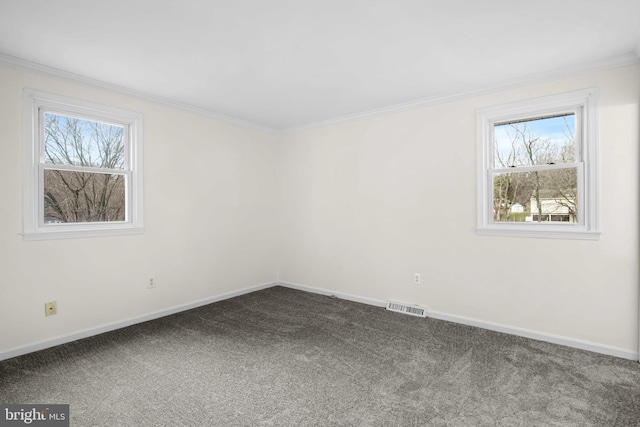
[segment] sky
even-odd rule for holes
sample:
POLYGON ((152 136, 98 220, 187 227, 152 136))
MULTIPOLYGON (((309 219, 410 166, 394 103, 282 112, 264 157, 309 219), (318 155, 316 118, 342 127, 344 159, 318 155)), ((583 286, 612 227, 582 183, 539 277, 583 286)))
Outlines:
MULTIPOLYGON (((496 150, 495 167, 500 168, 501 166, 497 155, 499 154, 502 159, 508 159, 512 149, 512 138, 516 133, 513 127, 516 126, 522 129, 526 126, 527 135, 534 138, 538 137, 548 138, 552 143, 558 149, 567 143, 567 134, 575 135, 575 114, 565 115, 565 116, 537 119, 519 123, 496 125, 494 129, 495 146, 496 150)), ((518 140, 518 147, 523 147, 522 142, 518 140)), ((519 165, 516 161, 515 166, 519 165)))

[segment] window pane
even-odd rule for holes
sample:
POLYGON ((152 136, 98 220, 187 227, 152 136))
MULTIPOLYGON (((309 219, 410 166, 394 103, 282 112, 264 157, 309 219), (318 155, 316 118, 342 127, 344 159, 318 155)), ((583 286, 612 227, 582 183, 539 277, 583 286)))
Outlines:
POLYGON ((44 113, 44 120, 45 162, 49 164, 59 164, 116 169, 124 169, 124 126, 108 124, 49 113, 44 113))
POLYGON ((504 173, 494 173, 493 178, 494 193, 493 200, 493 222, 539 222, 552 223, 561 222, 574 223, 578 222, 578 173, 576 167, 539 171, 504 173))
POLYGON ((575 113, 565 115, 498 124, 494 125, 495 151, 494 162, 495 168, 501 168, 536 165, 568 163, 576 161, 575 138, 575 113))
POLYGON ((44 224, 62 223, 125 221, 125 175, 90 173, 71 171, 64 171, 45 169, 44 174, 44 224))

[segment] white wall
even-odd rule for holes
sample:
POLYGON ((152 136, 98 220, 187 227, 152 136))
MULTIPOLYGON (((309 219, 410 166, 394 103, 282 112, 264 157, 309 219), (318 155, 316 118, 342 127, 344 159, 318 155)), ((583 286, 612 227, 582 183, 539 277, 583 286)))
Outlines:
POLYGON ((636 65, 530 86, 356 122, 286 135, 282 138, 280 164, 280 281, 376 300, 394 299, 423 305, 436 312, 594 344, 632 355, 638 350, 638 169, 640 66, 636 65), (476 108, 596 86, 600 88, 599 119, 600 130, 601 240, 595 241, 511 238, 480 236, 475 234, 476 206, 476 108), (422 286, 413 285, 414 272, 422 272, 422 286))
POLYGON ((275 136, 241 128, 177 109, 41 75, 0 67, 0 181, 3 185, 0 215, 0 353, 45 341, 206 299, 245 288, 275 281, 277 260, 274 198, 277 194, 275 168, 278 145, 275 136), (25 87, 143 112, 144 116, 144 235, 134 236, 25 242, 22 238, 23 159, 22 96, 25 87), (44 302, 57 300, 59 315, 44 317, 44 302), (155 275, 157 289, 147 290, 146 285, 150 275, 155 275))
POLYGON ((238 127, 176 109, 45 76, 0 67, 0 182, 4 183, 0 208, 0 355, 8 355, 69 336, 244 289, 277 280, 375 300, 393 299, 425 305, 434 312, 563 337, 638 354, 638 169, 640 66, 630 66, 355 122, 278 137, 238 127), (585 241, 484 237, 475 235, 475 108, 595 86, 600 88, 600 166, 602 239, 585 241), (143 112, 145 123, 145 234, 138 236, 27 242, 22 241, 22 89, 27 87, 143 112), (57 299, 59 314, 45 318, 43 303, 57 299), (146 290, 148 276, 154 275, 159 288, 146 290), (422 286, 413 285, 413 272, 422 272, 422 286))

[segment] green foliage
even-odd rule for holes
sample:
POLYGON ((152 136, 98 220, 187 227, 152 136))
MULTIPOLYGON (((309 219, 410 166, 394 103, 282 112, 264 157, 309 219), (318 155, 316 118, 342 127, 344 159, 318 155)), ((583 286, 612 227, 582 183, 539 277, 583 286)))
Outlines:
POLYGON ((524 222, 526 221, 526 217, 530 215, 531 214, 527 212, 524 212, 520 213, 510 213, 505 221, 508 222, 524 222))

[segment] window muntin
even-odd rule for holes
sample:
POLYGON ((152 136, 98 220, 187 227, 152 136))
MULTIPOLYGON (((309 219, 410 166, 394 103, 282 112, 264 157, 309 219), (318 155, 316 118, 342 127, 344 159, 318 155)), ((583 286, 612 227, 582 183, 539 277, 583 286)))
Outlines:
POLYGON ((142 115, 139 113, 26 89, 25 96, 25 240, 102 236, 142 233, 142 115))
POLYGON ((584 238, 593 239, 599 236, 597 217, 597 186, 595 90, 591 89, 478 110, 478 234, 535 237, 584 238))

